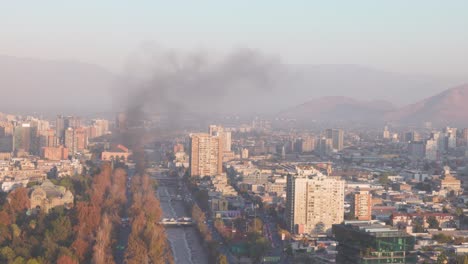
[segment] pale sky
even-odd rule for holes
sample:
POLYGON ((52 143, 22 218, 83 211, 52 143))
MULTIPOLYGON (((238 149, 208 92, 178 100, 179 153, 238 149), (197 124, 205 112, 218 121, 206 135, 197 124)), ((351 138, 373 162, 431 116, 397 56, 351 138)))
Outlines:
POLYGON ((210 51, 225 52, 237 47, 255 48, 265 53, 280 55, 286 63, 315 64, 356 64, 403 73, 468 76, 468 0, 435 1, 427 0, 357 1, 246 1, 242 0, 230 1, 98 1, 94 0, 66 1, 62 0, 52 1, 0 1, 0 55, 81 61, 101 65, 113 71, 119 72, 128 55, 141 49, 142 43, 154 42, 165 47, 186 50, 201 49, 210 51))

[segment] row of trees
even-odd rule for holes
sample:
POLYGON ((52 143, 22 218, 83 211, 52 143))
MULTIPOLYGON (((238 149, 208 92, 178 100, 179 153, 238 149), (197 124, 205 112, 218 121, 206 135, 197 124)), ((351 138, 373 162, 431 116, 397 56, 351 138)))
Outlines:
POLYGON ((131 231, 128 242, 128 246, 125 255, 128 264, 145 264, 150 263, 159 264, 174 263, 173 257, 168 243, 164 227, 159 222, 162 216, 159 200, 155 197, 154 182, 147 174, 143 174, 134 176, 131 181, 132 203, 129 211, 129 215, 131 219, 131 231))
POLYGON ((63 207, 55 207, 46 214, 41 211, 34 213, 28 211, 30 207, 29 190, 25 188, 17 188, 6 196, 0 197, 0 263, 26 263, 30 264, 39 263, 45 264, 49 263, 70 264, 81 262, 86 263, 113 263, 112 252, 111 248, 114 234, 113 226, 120 221, 119 214, 126 200, 125 192, 126 174, 124 170, 120 169, 113 172, 110 164, 104 164, 100 169, 92 170, 97 174, 89 175, 79 175, 58 179, 54 182, 73 191, 76 203, 75 207, 69 210, 63 207))
POLYGON ((105 263, 114 263, 112 252, 113 242, 117 232, 114 227, 120 224, 120 218, 125 207, 126 199, 126 191, 125 193, 127 175, 124 169, 119 168, 112 173, 111 165, 106 163, 102 167, 100 173, 94 176, 92 183, 87 192, 88 199, 77 202, 76 207, 77 223, 73 228, 76 233, 76 237, 70 248, 75 252, 75 258, 82 262, 91 262, 96 264, 105 263))

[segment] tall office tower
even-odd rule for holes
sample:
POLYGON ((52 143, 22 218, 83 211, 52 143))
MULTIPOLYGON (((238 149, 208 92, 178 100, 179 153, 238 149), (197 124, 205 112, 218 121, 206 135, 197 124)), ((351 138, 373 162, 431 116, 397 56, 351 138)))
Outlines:
POLYGON ((320 155, 325 155, 330 153, 333 149, 333 143, 332 139, 324 137, 321 138, 317 140, 317 147, 316 149, 320 155))
POLYGON ((411 131, 406 133, 404 138, 406 142, 416 141, 420 141, 420 137, 419 133, 418 133, 414 131, 411 131))
POLYGON ((332 139, 332 145, 333 149, 337 151, 341 151, 343 149, 344 135, 344 131, 341 129, 327 129, 326 132, 326 138, 331 139, 332 139))
POLYGON ((287 226, 291 232, 296 234, 313 233, 321 233, 329 230, 333 224, 337 224, 342 222, 344 218, 344 188, 345 182, 338 178, 325 176, 317 170, 313 176, 305 176, 289 175, 287 178, 287 190, 286 209, 285 213, 287 226))
POLYGON ((55 132, 57 132, 53 129, 47 129, 49 130, 41 131, 40 134, 40 147, 56 147, 59 145, 58 138, 57 139, 55 132))
POLYGON ((119 131, 124 131, 128 128, 128 124, 127 117, 126 113, 118 113, 117 117, 116 118, 115 128, 119 131))
POLYGON ((444 133, 447 150, 456 148, 456 141, 457 129, 455 128, 447 127, 444 129, 444 133))
POLYGON ((231 146, 232 142, 231 137, 231 132, 229 131, 225 131, 225 129, 221 126, 214 125, 210 125, 209 128, 209 135, 212 136, 218 136, 221 138, 223 146, 223 151, 227 152, 231 151, 231 146))
POLYGON ((413 141, 408 144, 408 153, 411 158, 416 159, 422 159, 425 157, 425 153, 426 147, 425 143, 421 141, 413 141))
POLYGON ((88 144, 87 130, 83 127, 79 127, 75 128, 75 135, 74 135, 76 139, 76 147, 77 151, 82 151, 86 149, 88 144))
POLYGON ((67 128, 65 131, 64 142, 64 146, 69 149, 69 153, 73 155, 74 154, 76 153, 76 139, 74 135, 74 129, 72 128, 67 128))
POLYGON ((468 146, 468 128, 464 128, 462 131, 461 136, 462 145, 467 146, 468 146))
POLYGON ((388 129, 388 126, 385 126, 384 128, 383 135, 383 139, 390 139, 390 133, 388 129))
POLYGON ((55 129, 56 131, 56 137, 58 138, 59 142, 59 144, 64 144, 65 132, 66 127, 65 126, 65 119, 62 115, 58 115, 56 119, 55 129))
POLYGON ((351 208, 354 213, 354 217, 358 220, 370 220, 372 219, 371 215, 372 205, 372 195, 369 190, 358 190, 352 197, 352 205, 351 203, 352 208, 351 208))
POLYGON ((16 126, 14 130, 13 147, 14 151, 23 151, 27 152, 31 154, 38 154, 39 150, 39 141, 37 137, 37 127, 33 127, 28 123, 23 123, 23 124, 16 126))
POLYGON ((303 138, 302 143, 302 152, 311 152, 315 150, 315 138, 312 136, 307 136, 303 138))
POLYGON ((65 125, 67 129, 69 127, 73 128, 77 128, 82 126, 82 119, 80 117, 72 116, 68 116, 65 121, 65 125))
POLYGON ((431 137, 430 139, 426 140, 425 149, 425 157, 426 159, 434 161, 438 159, 439 155, 438 145, 438 140, 431 137))
POLYGON ((70 127, 66 129, 65 134, 65 147, 69 149, 69 153, 72 155, 76 154, 78 152, 85 150, 87 146, 88 140, 87 136, 86 129, 81 127, 75 128, 70 127))
POLYGON ((95 129, 94 137, 99 137, 105 135, 109 130, 109 124, 108 120, 100 119, 96 119, 94 120, 93 121, 93 126, 95 129))
POLYGON ((200 133, 191 135, 190 150, 190 168, 191 176, 214 176, 222 173, 223 144, 221 142, 221 138, 218 136, 211 136, 205 133, 200 133))

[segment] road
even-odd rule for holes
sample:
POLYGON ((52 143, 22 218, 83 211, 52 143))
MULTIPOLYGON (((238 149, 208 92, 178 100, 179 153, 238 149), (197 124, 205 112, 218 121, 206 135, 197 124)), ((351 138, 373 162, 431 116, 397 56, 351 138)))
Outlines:
MULTIPOLYGON (((126 225, 121 224, 116 228, 118 228, 117 241, 118 242, 116 248, 114 248, 114 259, 117 264, 123 264, 125 259, 125 250, 127 246, 129 236, 131 232, 131 228, 128 224, 126 225)), ((128 175, 127 180, 127 185, 126 190, 127 202, 126 207, 124 211, 124 215, 121 216, 124 218, 128 218, 128 209, 130 208, 132 200, 130 199, 131 195, 129 185, 131 177, 134 175, 134 170, 130 169, 126 171, 128 175)))
MULTIPOLYGON (((194 226, 190 227, 182 227, 166 228, 167 235, 174 257, 175 263, 179 264, 203 264, 208 263, 208 257, 202 244, 202 242, 194 226)), ((163 218, 178 218, 187 216, 191 216, 186 212, 183 201, 174 199, 178 194, 177 187, 167 185, 163 182, 160 182, 158 189, 158 194, 163 212, 163 218)))

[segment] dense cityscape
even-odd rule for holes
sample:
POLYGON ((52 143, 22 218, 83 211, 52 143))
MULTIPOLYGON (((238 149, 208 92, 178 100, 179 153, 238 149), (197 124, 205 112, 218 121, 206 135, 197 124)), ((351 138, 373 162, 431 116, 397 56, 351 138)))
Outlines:
POLYGON ((74 1, 44 0, 40 1, 0 1, 0 264, 372 264, 395 263, 420 264, 468 264, 468 0, 318 1, 124 1, 74 1))
POLYGON ((4 262, 21 263, 336 263, 440 263, 441 258, 450 261, 465 261, 468 220, 465 195, 468 151, 468 128, 434 128, 428 121, 418 128, 386 126, 362 129, 327 128, 323 130, 284 128, 292 120, 271 120, 256 118, 252 120, 225 119, 204 128, 185 128, 161 135, 157 132, 162 120, 143 119, 137 124, 128 122, 126 113, 118 113, 115 119, 89 119, 59 115, 54 119, 6 114, 0 114, 1 187, 2 191, 0 218, 1 238, 0 256, 4 262))

